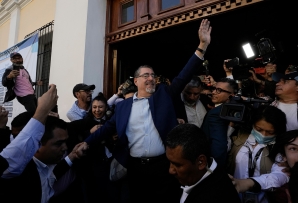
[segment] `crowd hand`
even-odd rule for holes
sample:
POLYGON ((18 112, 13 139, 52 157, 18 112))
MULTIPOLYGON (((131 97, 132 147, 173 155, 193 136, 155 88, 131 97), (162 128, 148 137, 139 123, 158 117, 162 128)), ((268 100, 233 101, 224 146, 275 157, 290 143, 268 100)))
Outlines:
POLYGON ((77 144, 69 154, 68 156, 69 158, 72 162, 77 159, 79 159, 84 156, 85 156, 85 154, 84 149, 86 148, 81 147, 83 148, 79 148, 83 145, 84 142, 80 142, 82 143, 77 144))
POLYGON ((42 96, 38 98, 38 103, 36 111, 33 117, 43 123, 45 123, 45 121, 47 117, 50 112, 54 107, 57 103, 58 98, 56 86, 57 85, 51 84, 49 90, 42 95, 42 96))
POLYGON ((216 82, 212 76, 210 74, 209 76, 205 76, 204 79, 203 83, 204 82, 207 86, 215 86, 216 82))
POLYGON ((96 125, 92 128, 90 129, 90 133, 93 133, 103 125, 97 124, 99 125, 96 125))
POLYGON ((232 74, 233 67, 228 67, 227 68, 226 63, 230 61, 232 59, 226 59, 225 61, 224 59, 223 68, 227 75, 228 74, 230 74, 226 76, 228 76, 232 74))
POLYGON ((252 78, 251 79, 256 82, 259 83, 261 83, 261 80, 257 78, 257 77, 254 71, 253 70, 249 70, 250 74, 251 72, 252 78))
POLYGON ((283 172, 288 176, 290 177, 291 173, 290 172, 290 168, 287 161, 281 161, 283 162, 279 162, 278 165, 280 167, 285 167, 282 169, 282 173, 283 172))
POLYGON ((42 80, 38 80, 36 83, 36 85, 41 86, 43 85, 43 81, 42 80))
POLYGON ((268 75, 270 78, 275 71, 276 73, 276 66, 271 64, 267 64, 265 67, 267 75, 268 75))
POLYGON ((48 115, 51 116, 59 118, 59 114, 55 112, 51 111, 50 111, 48 115))
POLYGON ((238 193, 245 192, 247 191, 254 186, 254 181, 250 179, 237 179, 232 176, 229 173, 228 175, 232 181, 233 184, 238 193))
POLYGON ((117 141, 118 139, 118 135, 117 134, 112 136, 113 141, 117 141))
POLYGON ((210 25, 210 21, 206 20, 208 19, 203 19, 200 26, 198 33, 200 41, 200 43, 202 43, 208 45, 210 44, 211 40, 211 36, 210 36, 212 28, 210 25))
POLYGON ((75 151, 75 152, 78 157, 82 157, 86 155, 86 152, 89 148, 88 144, 86 142, 83 142, 78 144, 79 145, 76 149, 77 144, 74 148, 73 151, 75 151))
POLYGON ((16 77, 19 76, 20 73, 19 70, 12 70, 7 77, 7 78, 11 79, 16 77))
POLYGON ((121 84, 118 88, 118 90, 117 95, 120 96, 122 95, 123 84, 121 84))
POLYGON ((5 128, 8 121, 8 113, 10 112, 6 111, 6 109, 4 107, 0 106, 0 128, 5 128))
POLYGON ((181 124, 185 124, 185 121, 183 119, 177 118, 178 123, 181 124))

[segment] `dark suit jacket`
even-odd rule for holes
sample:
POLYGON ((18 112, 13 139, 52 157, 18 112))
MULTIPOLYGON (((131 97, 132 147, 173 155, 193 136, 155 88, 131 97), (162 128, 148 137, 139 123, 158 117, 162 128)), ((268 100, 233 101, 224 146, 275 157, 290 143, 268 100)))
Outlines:
MULTIPOLYGON (((0 153, 10 142, 10 136, 11 132, 9 128, 7 127, 3 129, 0 129, 0 153)), ((2 174, 8 167, 9 166, 7 161, 1 156, 0 157, 0 176, 1 178, 2 174)))
POLYGON ((201 127, 204 132, 208 138, 211 145, 211 154, 212 156, 220 166, 224 166, 226 162, 227 156, 227 131, 229 123, 230 122, 219 117, 222 106, 222 105, 219 106, 214 108, 209 111, 206 115, 204 119, 203 123, 201 127))
MULTIPOLYGON (((148 99, 152 117, 154 123, 156 128, 157 129, 162 140, 165 141, 166 137, 170 130, 178 124, 172 100, 176 98, 182 91, 186 84, 190 81, 192 77, 196 72, 197 68, 201 66, 202 60, 200 59, 194 54, 183 69, 178 76, 174 78, 170 86, 160 83, 155 93, 148 99)), ((94 133, 89 136, 85 141, 92 147, 92 143, 101 142, 105 137, 110 136, 117 132, 119 142, 118 146, 118 150, 114 151, 114 155, 117 160, 123 165, 127 167, 127 159, 129 155, 128 142, 126 131, 128 120, 130 116, 133 100, 133 98, 128 98, 117 104, 114 115, 105 125, 100 128, 94 133)))
MULTIPOLYGON (((41 194, 42 194, 40 178, 35 161, 34 163, 33 158, 28 164, 21 175, 17 177, 10 179, 0 179, 0 197, 1 201, 6 200, 7 202, 16 203, 22 202, 39 203, 41 202, 41 194)), ((57 180, 63 176, 70 168, 66 162, 67 161, 63 160, 58 163, 53 171, 55 175, 57 180)))
POLYGON ((241 201, 239 197, 238 193, 235 188, 227 174, 222 168, 217 167, 209 176, 193 188, 193 189, 188 196, 185 201, 185 203, 219 203, 223 202, 232 203, 240 203, 241 201))

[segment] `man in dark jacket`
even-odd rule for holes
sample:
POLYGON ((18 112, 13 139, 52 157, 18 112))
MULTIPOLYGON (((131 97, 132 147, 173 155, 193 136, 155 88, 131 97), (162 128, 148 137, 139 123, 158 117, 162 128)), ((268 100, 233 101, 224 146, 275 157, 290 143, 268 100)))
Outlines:
POLYGON ((27 70, 24 68, 23 63, 23 59, 20 53, 14 52, 10 54, 12 65, 8 67, 2 77, 2 85, 8 88, 5 97, 4 102, 7 102, 12 100, 16 97, 19 102, 24 106, 27 111, 35 112, 37 104, 37 100, 35 95, 34 92, 33 85, 42 85, 42 81, 38 81, 33 83, 27 70))
POLYGON ((181 124, 176 127, 168 134, 166 142, 166 155, 170 162, 170 166, 169 170, 170 174, 174 175, 183 186, 180 194, 175 202, 186 203, 196 203, 194 202, 211 203, 225 202, 234 203, 240 203, 240 199, 237 192, 227 174, 223 168, 217 165, 217 162, 211 157, 209 141, 202 130, 193 124, 181 124))

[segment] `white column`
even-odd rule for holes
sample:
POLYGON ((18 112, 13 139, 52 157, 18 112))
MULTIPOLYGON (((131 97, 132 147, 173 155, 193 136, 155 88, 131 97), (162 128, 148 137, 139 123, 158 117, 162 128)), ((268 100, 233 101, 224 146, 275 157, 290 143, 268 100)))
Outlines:
POLYGON ((58 101, 58 109, 60 118, 69 121, 66 116, 67 111, 69 110, 76 99, 74 97, 72 93, 73 88, 77 83, 95 84, 96 86, 93 96, 103 89, 104 54, 106 11, 106 0, 90 0, 86 1, 76 0, 65 0, 61 1, 57 1, 54 25, 54 29, 50 75, 50 83, 57 84, 59 98, 58 101))
POLYGON ((15 7, 11 12, 10 25, 9 36, 8 43, 8 47, 10 47, 16 44, 18 39, 19 30, 20 16, 20 10, 19 6, 15 6, 15 7))

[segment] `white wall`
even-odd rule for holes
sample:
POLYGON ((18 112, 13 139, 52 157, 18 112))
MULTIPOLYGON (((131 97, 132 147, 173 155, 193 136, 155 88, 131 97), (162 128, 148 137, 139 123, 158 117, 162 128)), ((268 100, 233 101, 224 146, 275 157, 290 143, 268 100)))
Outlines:
POLYGON ((103 81, 104 57, 104 42, 105 30, 106 8, 106 0, 58 0, 56 6, 55 23, 52 50, 52 54, 50 74, 50 84, 52 83, 57 85, 59 98, 58 101, 58 107, 60 118, 69 121, 66 116, 67 111, 70 109, 75 100, 72 93, 73 88, 77 83, 95 84, 96 88, 94 92, 94 95, 101 91, 102 91, 103 81))

